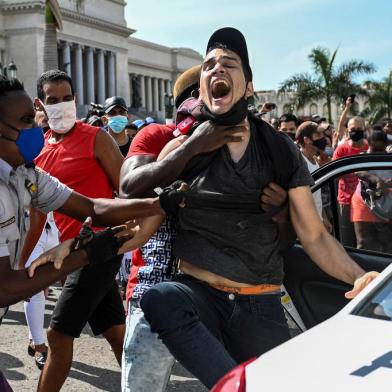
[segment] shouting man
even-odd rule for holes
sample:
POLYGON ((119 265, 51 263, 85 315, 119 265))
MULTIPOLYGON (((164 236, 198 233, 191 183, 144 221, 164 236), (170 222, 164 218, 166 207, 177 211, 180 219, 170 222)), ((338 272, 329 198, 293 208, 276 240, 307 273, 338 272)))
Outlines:
MULTIPOLYGON (((218 149, 208 164, 189 181, 190 188, 186 197, 186 207, 178 212, 177 238, 174 243, 173 253, 180 261, 179 268, 181 272, 173 281, 160 283, 152 287, 142 298, 140 304, 153 332, 157 333, 173 355, 209 388, 223 375, 238 363, 259 355, 290 338, 280 299, 280 286, 283 280, 283 259, 280 252, 280 239, 277 225, 272 218, 273 214, 262 210, 259 203, 261 190, 272 180, 287 189, 291 219, 298 236, 308 254, 320 268, 338 279, 354 285, 354 290, 347 295, 351 298, 378 273, 365 273, 327 232, 316 210, 309 186, 313 183, 300 151, 283 133, 275 131, 265 122, 248 114, 247 99, 253 95, 252 76, 245 39, 238 30, 231 28, 217 30, 210 38, 201 71, 199 100, 204 106, 201 111, 215 127, 225 132, 224 125, 237 125, 237 142, 229 142, 218 149)), ((200 136, 197 128, 180 149, 192 143, 192 139, 200 136)), ((174 155, 169 154, 165 159, 173 160, 174 155)))

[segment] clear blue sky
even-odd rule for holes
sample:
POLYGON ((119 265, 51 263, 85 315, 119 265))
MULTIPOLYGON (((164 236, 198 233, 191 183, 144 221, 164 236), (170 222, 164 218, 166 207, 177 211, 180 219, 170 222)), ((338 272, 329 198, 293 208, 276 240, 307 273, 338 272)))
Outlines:
POLYGON ((374 62, 378 72, 371 77, 376 79, 386 76, 392 66, 392 0, 211 0, 127 0, 126 17, 128 26, 137 30, 135 37, 172 47, 189 47, 203 54, 209 37, 214 30, 226 26, 236 27, 243 32, 247 40, 256 89, 275 89, 288 76, 298 72, 311 71, 307 56, 312 48, 324 45, 332 50, 339 46, 337 64, 352 58, 374 62))

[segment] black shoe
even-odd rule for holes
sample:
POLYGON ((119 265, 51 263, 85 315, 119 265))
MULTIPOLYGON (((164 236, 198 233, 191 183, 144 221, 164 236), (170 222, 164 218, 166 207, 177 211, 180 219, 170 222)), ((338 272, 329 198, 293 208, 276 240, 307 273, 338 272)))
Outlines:
POLYGON ((34 356, 35 358, 35 362, 38 369, 42 370, 45 364, 47 357, 47 352, 43 352, 43 353, 37 351, 34 356))
POLYGON ((27 351, 29 356, 35 357, 34 356, 36 351, 35 350, 31 345, 30 343, 28 346, 28 347, 27 351))

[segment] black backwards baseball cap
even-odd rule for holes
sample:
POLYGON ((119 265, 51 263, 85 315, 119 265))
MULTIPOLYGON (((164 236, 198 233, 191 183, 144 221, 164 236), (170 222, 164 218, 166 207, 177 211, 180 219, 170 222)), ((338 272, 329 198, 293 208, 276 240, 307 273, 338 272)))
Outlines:
POLYGON ((234 28, 230 27, 224 27, 214 32, 211 36, 208 42, 206 51, 206 55, 214 49, 221 47, 226 48, 234 52, 241 58, 244 71, 247 81, 252 81, 253 77, 252 71, 249 63, 249 59, 246 41, 242 33, 238 30, 234 28))
POLYGON ((123 98, 119 96, 112 96, 114 97, 107 98, 104 105, 104 110, 105 114, 109 113, 114 107, 120 107, 127 111, 128 111, 128 109, 125 101, 124 98, 123 98))

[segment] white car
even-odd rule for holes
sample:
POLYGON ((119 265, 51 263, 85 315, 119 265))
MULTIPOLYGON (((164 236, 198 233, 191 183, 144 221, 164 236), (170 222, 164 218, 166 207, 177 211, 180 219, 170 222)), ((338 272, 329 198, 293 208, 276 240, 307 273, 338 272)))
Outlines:
MULTIPOLYGON (((358 249, 354 247, 344 246, 351 257, 366 270, 384 271, 351 302, 345 301, 344 293, 349 290, 349 286, 323 273, 308 257, 298 243, 285 257, 286 278, 284 283, 290 298, 285 293, 286 300, 293 309, 290 299, 295 306, 292 318, 301 330, 303 325, 307 330, 285 343, 262 355, 257 359, 238 366, 219 381, 212 392, 261 392, 271 390, 278 392, 392 392, 392 253, 390 249, 371 242, 371 249, 358 249)), ((392 155, 383 154, 378 156, 365 155, 352 157, 333 162, 315 173, 314 177, 316 181, 313 191, 323 187, 324 194, 336 196, 337 182, 341 176, 349 173, 378 170, 390 172, 392 168, 392 155)), ((336 197, 330 196, 327 207, 333 228, 333 234, 340 240, 336 197)), ((381 227, 390 234, 389 239, 392 246, 392 219, 381 227)))

